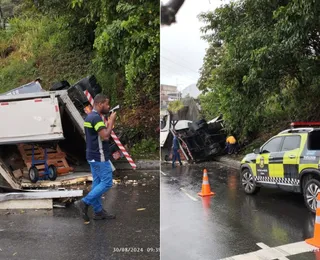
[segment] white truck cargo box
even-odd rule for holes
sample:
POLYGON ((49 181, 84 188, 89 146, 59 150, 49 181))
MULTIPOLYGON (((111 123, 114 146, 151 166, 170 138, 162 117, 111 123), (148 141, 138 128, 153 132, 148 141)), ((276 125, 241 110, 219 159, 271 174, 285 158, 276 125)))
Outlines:
MULTIPOLYGON (((64 139, 58 101, 56 95, 52 94, 47 97, 43 96, 26 99, 16 99, 12 98, 6 101, 2 96, 0 99, 0 144, 10 144, 32 142, 37 142, 59 140, 64 139)), ((25 95, 16 95, 17 98, 25 95)))

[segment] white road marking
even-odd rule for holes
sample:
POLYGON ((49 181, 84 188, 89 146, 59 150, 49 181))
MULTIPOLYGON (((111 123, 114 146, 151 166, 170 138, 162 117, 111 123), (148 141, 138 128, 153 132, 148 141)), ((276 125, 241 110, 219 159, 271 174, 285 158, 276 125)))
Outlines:
POLYGON ((162 171, 160 171, 162 175, 163 174, 165 176, 167 176, 167 174, 162 171))
POLYGON ((314 252, 319 249, 318 248, 308 244, 304 241, 300 241, 302 242, 298 242, 271 248, 267 247, 265 244, 261 243, 257 243, 257 245, 264 248, 257 251, 251 252, 246 254, 238 255, 222 259, 223 260, 263 260, 272 260, 279 259, 284 260, 286 256, 290 256, 309 252, 314 252))
MULTIPOLYGON (((256 243, 257 246, 263 249, 266 249, 271 248, 265 244, 261 242, 260 243, 256 243)), ((281 257, 279 258, 277 259, 279 260, 290 260, 286 257, 281 257)))
POLYGON ((261 242, 260 243, 256 243, 257 246, 263 249, 270 248, 270 247, 265 244, 261 242))
POLYGON ((180 188, 180 190, 184 192, 190 199, 194 201, 198 201, 198 199, 190 195, 184 188, 180 188))

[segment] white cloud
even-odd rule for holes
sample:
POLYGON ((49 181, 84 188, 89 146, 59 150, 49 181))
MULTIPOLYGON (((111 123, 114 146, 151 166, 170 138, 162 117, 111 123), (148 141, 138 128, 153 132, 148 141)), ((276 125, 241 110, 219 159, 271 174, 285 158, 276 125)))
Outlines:
MULTIPOLYGON (((205 41, 201 40, 201 36, 200 29, 202 25, 197 17, 202 12, 212 11, 217 7, 226 2, 227 1, 209 0, 185 0, 185 3, 183 4, 176 17, 177 23, 167 26, 162 26, 160 40, 161 52, 160 56, 161 60, 160 70, 161 70, 160 82, 163 84, 173 85, 177 85, 180 90, 191 84, 196 83, 199 77, 199 69, 201 68, 206 49, 208 45, 205 41)), ((163 1, 164 4, 169 1, 163 1)))

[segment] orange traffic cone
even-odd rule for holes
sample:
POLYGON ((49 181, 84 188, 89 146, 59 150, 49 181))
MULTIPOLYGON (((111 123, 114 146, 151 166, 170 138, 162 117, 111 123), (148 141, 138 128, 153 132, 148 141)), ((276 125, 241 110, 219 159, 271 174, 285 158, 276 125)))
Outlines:
POLYGON ((207 196, 203 197, 202 198, 202 203, 203 207, 205 210, 210 209, 210 205, 211 197, 207 196))
POLYGON ((314 230, 314 237, 309 239, 306 239, 305 242, 314 246, 319 247, 320 247, 320 193, 318 193, 317 198, 317 206, 315 219, 314 230))
POLYGON ((202 188, 201 192, 198 193, 198 195, 203 197, 206 196, 211 196, 215 194, 216 193, 211 192, 208 176, 207 171, 205 168, 203 171, 203 179, 202 188))

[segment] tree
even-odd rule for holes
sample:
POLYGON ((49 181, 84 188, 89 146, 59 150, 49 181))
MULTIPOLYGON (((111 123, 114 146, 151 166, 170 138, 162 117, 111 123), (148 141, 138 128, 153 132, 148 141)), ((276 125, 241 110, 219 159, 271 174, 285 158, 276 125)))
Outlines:
MULTIPOLYGON (((212 12, 201 14, 200 18, 206 24, 202 29, 210 46, 207 52, 201 72, 201 77, 198 83, 200 89, 213 91, 220 104, 220 108, 230 128, 243 136, 256 132, 269 122, 268 118, 281 114, 284 120, 303 118, 310 118, 311 111, 315 112, 319 110, 319 106, 314 97, 320 93, 316 87, 319 83, 319 20, 320 4, 316 1, 308 0, 303 2, 296 0, 243 0, 224 5, 212 12)), ((210 99, 203 99, 204 102, 210 102, 210 99)))

